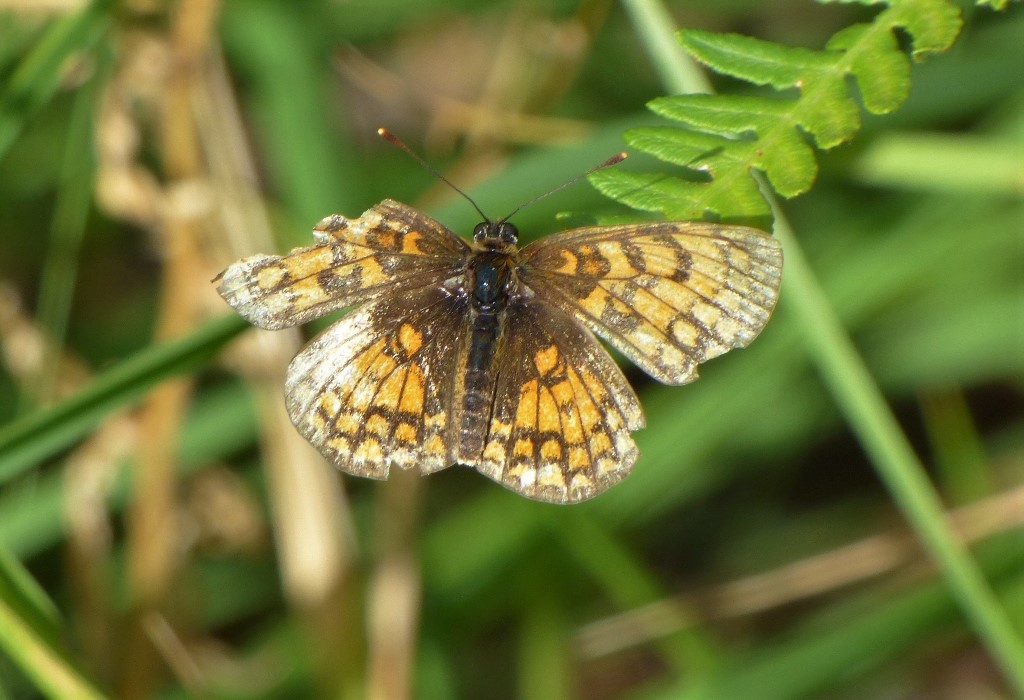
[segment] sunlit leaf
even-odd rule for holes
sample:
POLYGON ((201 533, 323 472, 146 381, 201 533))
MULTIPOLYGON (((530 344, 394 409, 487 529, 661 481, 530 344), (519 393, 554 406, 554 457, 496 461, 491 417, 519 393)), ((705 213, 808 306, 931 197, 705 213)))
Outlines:
POLYGON ((749 181, 754 170, 762 172, 776 192, 785 197, 797 196, 811 188, 818 170, 813 145, 828 150, 852 139, 861 128, 860 106, 877 115, 897 109, 905 100, 910 90, 910 59, 899 47, 896 30, 910 34, 914 59, 949 47, 959 32, 961 21, 958 8, 944 0, 910 0, 893 4, 870 23, 852 25, 834 35, 823 50, 789 47, 750 37, 687 28, 678 33, 681 44, 696 59, 717 72, 784 92, 773 95, 683 95, 658 98, 649 103, 650 110, 685 127, 678 129, 635 129, 626 136, 632 146, 664 161, 704 173, 708 181, 691 182, 660 175, 653 179, 627 172, 599 172, 590 178, 601 191, 629 206, 666 215, 741 217, 766 211, 755 184, 749 181))

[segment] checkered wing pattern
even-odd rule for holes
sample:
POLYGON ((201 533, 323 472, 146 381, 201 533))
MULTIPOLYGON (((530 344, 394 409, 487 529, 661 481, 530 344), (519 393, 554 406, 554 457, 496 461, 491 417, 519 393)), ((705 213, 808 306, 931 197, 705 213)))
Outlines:
POLYGON ((467 244, 435 220, 405 205, 387 199, 352 221, 338 214, 322 220, 313 231, 318 244, 282 256, 258 255, 236 262, 218 276, 218 291, 246 320, 271 330, 303 323, 339 308, 356 307, 307 345, 289 365, 285 390, 287 410, 300 433, 341 469, 355 475, 384 479, 392 466, 428 474, 460 461, 529 498, 558 503, 578 502, 597 495, 629 473, 639 455, 630 433, 645 425, 639 402, 620 370, 593 334, 600 335, 654 378, 678 385, 696 379, 698 363, 751 342, 764 326, 777 300, 783 254, 775 238, 754 229, 699 222, 656 223, 579 229, 542 239, 517 252, 511 245, 497 255, 483 243, 467 244), (490 283, 481 269, 506 273, 510 284, 493 300, 473 306, 490 283))
POLYGON ((456 369, 464 363, 468 305, 464 296, 451 295, 436 287, 425 287, 362 306, 328 328, 297 355, 289 366, 286 384, 287 409, 297 429, 327 458, 347 473, 379 479, 386 478, 390 465, 426 473, 449 467, 455 460, 456 437, 451 431, 456 422, 452 415, 454 388, 461 379, 456 369))
POLYGON ((265 329, 279 329, 307 322, 335 310, 376 299, 400 289, 410 289, 439 283, 453 274, 471 252, 468 244, 435 220, 408 206, 391 200, 384 200, 355 220, 335 215, 323 219, 313 230, 318 245, 296 249, 283 256, 257 255, 236 262, 218 276, 218 290, 225 300, 250 322, 265 329))
POLYGON ((703 222, 667 222, 577 229, 533 242, 521 251, 521 280, 540 297, 547 299, 589 327, 654 378, 666 384, 685 384, 697 378, 697 364, 734 348, 747 346, 765 325, 777 299, 782 267, 782 250, 777 240, 764 232, 750 228, 703 222))
POLYGON ((643 427, 644 421, 638 400, 616 364, 592 334, 555 306, 537 298, 508 307, 507 335, 501 343, 496 363, 495 397, 484 450, 476 466, 482 473, 529 498, 558 503, 585 501, 628 475, 639 454, 629 432, 643 427))

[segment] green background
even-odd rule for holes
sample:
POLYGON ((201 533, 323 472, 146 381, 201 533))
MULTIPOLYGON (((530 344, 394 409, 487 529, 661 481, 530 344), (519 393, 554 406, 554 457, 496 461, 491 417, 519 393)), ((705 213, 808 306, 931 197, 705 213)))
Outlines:
MULTIPOLYGON (((298 337, 246 329, 219 300, 208 280, 237 257, 309 244, 312 224, 332 211, 354 216, 387 196, 418 206, 465 234, 478 218, 473 209, 374 133, 383 124, 412 145, 496 217, 624 148, 623 130, 660 123, 643 105, 665 91, 626 9, 611 2, 191 2, 94 2, 88 12, 0 10, 0 569, 0 689, 6 696, 115 694, 130 697, 338 697, 406 691, 418 697, 973 697, 1008 694, 1009 686, 935 572, 814 366, 809 334, 785 288, 775 316, 751 348, 712 361, 690 387, 662 387, 627 365, 649 422, 635 437, 642 455, 631 477, 591 502, 569 508, 529 502, 461 466, 422 479, 402 474, 383 484, 338 475, 304 446, 280 412, 281 376, 298 337)), ((975 558, 1018 636, 1024 627, 1024 208, 1024 93, 1021 82, 1024 12, 1015 4, 1003 12, 964 6, 965 29, 951 50, 913 66, 909 100, 894 114, 867 117, 854 140, 820 156, 814 189, 782 204, 812 269, 948 508, 957 512, 975 558)), ((833 33, 878 11, 861 6, 736 1, 668 4, 674 23, 820 50, 833 33)), ((625 211, 581 182, 517 214, 524 241, 559 230, 557 215, 618 216, 625 211)), ((773 94, 732 79, 710 76, 719 93, 773 94)), ((619 167, 643 172, 660 166, 639 154, 619 167)))

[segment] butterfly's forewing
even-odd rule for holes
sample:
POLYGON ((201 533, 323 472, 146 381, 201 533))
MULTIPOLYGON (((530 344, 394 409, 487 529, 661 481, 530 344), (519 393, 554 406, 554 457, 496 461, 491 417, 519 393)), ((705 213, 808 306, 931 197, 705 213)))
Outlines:
POLYGON ((507 329, 494 364, 496 374, 494 406, 482 456, 473 466, 496 481, 531 498, 558 503, 576 502, 596 495, 624 477, 630 470, 639 454, 629 432, 643 427, 643 417, 637 398, 617 366, 593 335, 562 311, 537 297, 508 305, 507 329))
POLYGON ((455 423, 452 414, 454 388, 459 380, 457 368, 464 364, 468 304, 464 296, 451 295, 439 287, 425 287, 405 290, 363 306, 336 322, 310 343, 290 364, 286 384, 287 409, 298 430, 327 458, 349 474, 385 479, 390 465, 426 473, 449 467, 455 460, 455 423))
POLYGON ((581 321, 653 377, 667 384, 682 384, 695 380, 699 363, 751 342, 764 326, 777 300, 782 266, 782 251, 777 240, 760 230, 702 222, 667 222, 577 229, 538 240, 521 251, 521 278, 527 286, 581 321))
POLYGON ((246 258, 231 265, 218 277, 218 291, 230 305, 251 323, 266 329, 279 329, 307 322, 332 311, 373 300, 394 291, 441 283, 469 255, 469 246, 440 223, 408 206, 391 200, 384 200, 355 220, 336 215, 324 219, 313 230, 320 243, 314 246, 296 249, 283 256, 259 255, 246 258))

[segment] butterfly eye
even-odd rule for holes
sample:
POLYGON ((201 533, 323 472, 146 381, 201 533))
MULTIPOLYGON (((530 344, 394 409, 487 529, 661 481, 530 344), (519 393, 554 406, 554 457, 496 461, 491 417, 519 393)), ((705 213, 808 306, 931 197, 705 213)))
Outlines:
POLYGON ((492 225, 488 222, 480 222, 474 228, 474 239, 478 241, 483 241, 487 236, 492 225))
POLYGON ((503 222, 498 225, 498 235, 501 240, 506 243, 513 244, 517 243, 519 234, 517 227, 509 222, 503 222))

